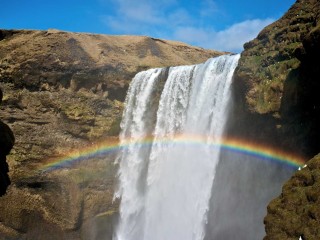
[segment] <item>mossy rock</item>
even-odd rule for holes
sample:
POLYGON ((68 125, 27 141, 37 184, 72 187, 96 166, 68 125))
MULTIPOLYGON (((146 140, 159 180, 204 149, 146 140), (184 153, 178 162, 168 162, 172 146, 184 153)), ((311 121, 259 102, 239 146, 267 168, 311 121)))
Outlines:
POLYGON ((280 239, 279 236, 283 239, 299 239, 300 236, 307 240, 320 239, 320 197, 319 193, 320 185, 320 153, 307 163, 301 170, 297 171, 294 175, 284 186, 281 195, 269 203, 268 208, 268 213, 264 221, 266 228, 266 232, 267 236, 263 239, 267 240, 280 239))

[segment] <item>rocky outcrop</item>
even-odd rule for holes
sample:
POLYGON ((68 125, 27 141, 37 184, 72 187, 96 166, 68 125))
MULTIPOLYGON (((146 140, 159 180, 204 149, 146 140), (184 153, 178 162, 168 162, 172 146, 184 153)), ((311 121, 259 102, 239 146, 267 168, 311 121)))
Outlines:
POLYGON ((6 195, 0 198, 0 239, 81 239, 111 239, 112 227, 117 209, 117 202, 112 202, 117 167, 113 163, 116 156, 115 150, 104 156, 95 156, 54 171, 43 171, 47 163, 67 158, 70 152, 83 154, 85 150, 103 142, 116 142, 123 108, 123 101, 130 81, 137 72, 148 68, 199 63, 223 53, 185 45, 181 43, 145 37, 131 36, 112 36, 63 32, 57 30, 37 31, 0 30, 0 84, 4 90, 3 103, 0 116, 14 131, 17 143, 8 158, 12 183, 6 195))
POLYGON ((313 159, 309 161, 305 167, 295 173, 295 174, 284 186, 281 195, 272 201, 268 206, 268 214, 265 219, 266 229, 267 236, 263 240, 296 240, 300 238, 306 240, 320 239, 320 198, 319 194, 320 182, 320 155, 316 155, 313 159))
POLYGON ((319 110, 320 106, 319 101, 316 97, 316 90, 320 83, 315 78, 316 72, 307 72, 306 67, 310 62, 312 66, 317 61, 315 57, 309 56, 311 50, 307 46, 308 39, 315 37, 317 30, 317 25, 320 19, 320 6, 317 0, 298 0, 283 17, 261 31, 257 38, 245 44, 238 67, 235 72, 234 93, 236 106, 234 112, 236 121, 232 122, 231 134, 250 139, 278 147, 301 156, 307 159, 312 157, 320 151, 320 139, 319 110), (304 62, 302 58, 310 59, 304 62))

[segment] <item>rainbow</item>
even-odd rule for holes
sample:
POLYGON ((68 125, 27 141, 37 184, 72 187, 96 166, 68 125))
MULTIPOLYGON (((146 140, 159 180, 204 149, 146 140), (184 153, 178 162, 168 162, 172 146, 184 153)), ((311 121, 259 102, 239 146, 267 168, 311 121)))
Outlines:
POLYGON ((205 139, 202 137, 196 136, 185 135, 179 136, 154 140, 152 137, 147 137, 140 141, 135 141, 127 140, 119 142, 118 140, 109 140, 94 144, 77 150, 71 151, 63 156, 47 160, 48 163, 41 167, 40 171, 51 171, 56 169, 72 167, 76 163, 88 160, 95 158, 107 156, 109 154, 131 147, 148 147, 155 143, 170 144, 176 144, 176 146, 182 145, 191 147, 193 146, 197 147, 206 144, 213 148, 220 148, 237 153, 253 156, 258 159, 280 164, 297 169, 305 164, 305 160, 304 159, 296 155, 263 145, 239 139, 224 138, 219 140, 215 139, 205 139))

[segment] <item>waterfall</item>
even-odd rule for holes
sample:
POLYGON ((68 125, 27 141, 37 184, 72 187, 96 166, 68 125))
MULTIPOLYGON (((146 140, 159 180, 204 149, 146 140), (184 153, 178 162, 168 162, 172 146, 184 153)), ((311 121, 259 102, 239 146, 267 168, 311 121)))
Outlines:
POLYGON ((115 196, 121 198, 119 224, 115 233, 114 239, 119 240, 200 240, 204 238, 212 186, 215 175, 215 169, 219 160, 219 149, 210 147, 207 143, 222 136, 226 121, 232 76, 240 55, 226 55, 210 59, 205 63, 197 65, 153 69, 138 73, 134 78, 128 90, 121 127, 120 141, 123 146, 119 160, 119 188, 115 196))

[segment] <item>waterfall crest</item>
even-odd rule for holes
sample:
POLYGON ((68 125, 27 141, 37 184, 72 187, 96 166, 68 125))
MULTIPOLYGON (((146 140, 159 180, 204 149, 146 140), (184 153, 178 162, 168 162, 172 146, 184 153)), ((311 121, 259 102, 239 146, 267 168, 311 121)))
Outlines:
POLYGON ((205 63, 197 65, 154 69, 138 73, 133 80, 129 88, 126 100, 126 106, 121 124, 120 142, 128 147, 122 149, 119 159, 119 188, 115 197, 121 197, 120 212, 120 222, 113 238, 117 240, 202 240, 204 237, 212 185, 214 178, 220 150, 211 148, 206 144, 209 140, 218 139, 222 136, 227 114, 230 95, 230 88, 233 72, 237 65, 240 55, 226 55, 210 59, 205 63), (204 144, 196 145, 184 139, 191 139, 195 137, 201 138, 204 144), (151 137, 151 144, 146 144, 151 137))

